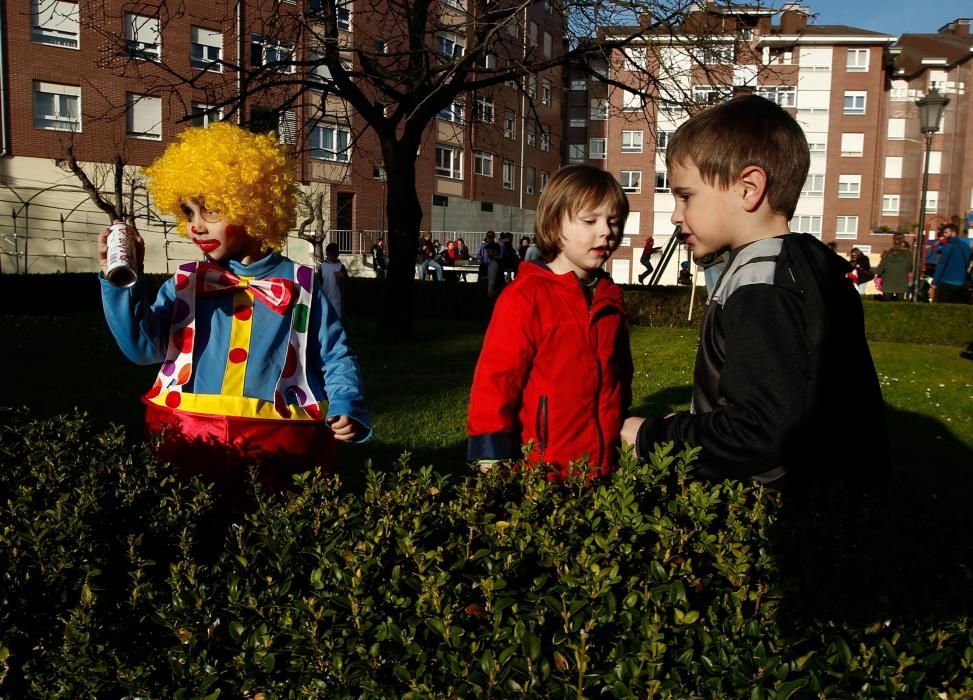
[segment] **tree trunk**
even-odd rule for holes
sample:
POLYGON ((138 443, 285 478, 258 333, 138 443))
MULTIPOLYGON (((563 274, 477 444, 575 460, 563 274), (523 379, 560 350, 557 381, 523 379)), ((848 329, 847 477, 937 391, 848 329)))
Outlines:
POLYGON ((378 329, 380 337, 389 341, 398 342, 410 340, 413 336, 413 292, 416 252, 423 213, 416 191, 416 145, 405 142, 383 143, 387 181, 386 196, 388 231, 388 269, 385 304, 378 329))

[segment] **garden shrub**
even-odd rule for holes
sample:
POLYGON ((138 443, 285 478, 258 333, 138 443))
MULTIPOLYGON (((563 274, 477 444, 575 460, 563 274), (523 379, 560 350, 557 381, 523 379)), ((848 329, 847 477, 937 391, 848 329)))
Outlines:
MULTIPOLYGON (((663 445, 643 464, 626 455, 610 481, 550 484, 541 472, 504 468, 464 478, 442 476, 431 467, 411 468, 406 455, 386 472, 370 468, 362 494, 347 491, 337 479, 310 472, 299 477, 293 493, 258 497, 251 513, 228 516, 205 485, 179 482, 140 445, 127 445, 117 428, 97 433, 82 415, 43 420, 6 410, 0 427, 2 587, 0 594, 0 693, 5 697, 474 697, 970 697, 973 692, 973 634, 968 613, 933 619, 880 617, 853 623, 809 613, 779 557, 781 547, 793 547, 779 497, 737 482, 710 484, 685 478, 695 453, 663 445)), ((805 525, 821 536, 813 555, 831 546, 827 524, 811 519, 805 525)))

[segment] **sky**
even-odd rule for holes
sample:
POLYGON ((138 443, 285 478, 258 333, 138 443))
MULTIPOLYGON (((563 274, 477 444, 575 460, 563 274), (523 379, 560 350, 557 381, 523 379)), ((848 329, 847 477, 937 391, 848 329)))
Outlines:
POLYGON ((969 0, 805 0, 801 3, 817 14, 814 24, 842 24, 898 36, 904 33, 935 33, 939 28, 955 19, 973 17, 973 2, 969 0))

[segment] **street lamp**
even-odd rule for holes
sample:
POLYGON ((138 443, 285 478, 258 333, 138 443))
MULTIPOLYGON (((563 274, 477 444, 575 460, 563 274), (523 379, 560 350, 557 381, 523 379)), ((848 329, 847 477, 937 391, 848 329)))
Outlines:
POLYGON ((950 100, 945 95, 940 95, 937 89, 933 88, 925 96, 915 101, 919 111, 920 130, 925 137, 925 152, 919 222, 913 271, 913 301, 917 302, 926 242, 925 224, 930 156, 933 135, 938 132, 943 113, 950 100))

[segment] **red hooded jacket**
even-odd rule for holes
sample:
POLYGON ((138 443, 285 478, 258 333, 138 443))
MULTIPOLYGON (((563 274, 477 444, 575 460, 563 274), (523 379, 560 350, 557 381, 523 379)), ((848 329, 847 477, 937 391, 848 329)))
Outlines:
POLYGON ((620 429, 631 400, 632 363, 626 317, 619 288, 606 273, 600 273, 590 309, 578 278, 572 273, 558 275, 540 264, 521 264, 516 278, 498 298, 474 375, 467 425, 470 460, 520 458, 522 445, 532 440, 535 446, 528 459, 530 463, 549 462, 563 478, 571 461, 588 454, 592 474, 607 474, 616 463, 620 429))

